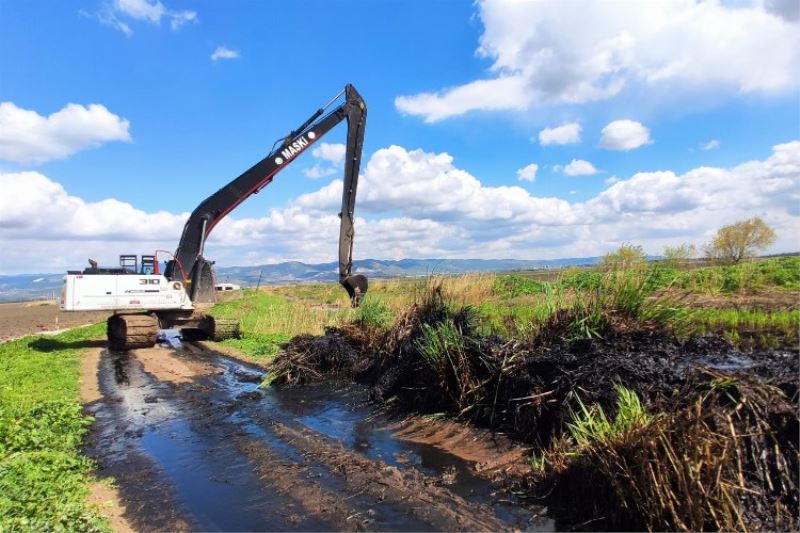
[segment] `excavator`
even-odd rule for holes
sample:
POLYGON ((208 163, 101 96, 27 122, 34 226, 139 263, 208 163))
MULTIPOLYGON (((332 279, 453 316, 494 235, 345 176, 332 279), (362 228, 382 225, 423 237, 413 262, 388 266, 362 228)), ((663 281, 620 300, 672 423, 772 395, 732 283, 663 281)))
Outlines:
POLYGON ((339 282, 348 293, 353 307, 357 307, 369 288, 366 276, 352 273, 354 230, 354 211, 367 113, 366 104, 353 85, 349 84, 286 136, 276 141, 268 155, 199 204, 191 214, 185 225, 176 251, 171 253, 160 250, 148 255, 121 254, 119 267, 106 268, 89 259, 90 266, 82 271, 68 271, 64 277, 60 306, 62 311, 90 311, 107 310, 113 313, 107 320, 107 332, 110 349, 123 350, 155 346, 161 329, 179 329, 184 336, 203 337, 218 340, 239 336, 240 328, 237 321, 217 318, 207 312, 216 300, 213 263, 203 256, 204 246, 212 230, 223 218, 246 199, 270 184, 276 175, 342 121, 347 121, 347 137, 340 222, 338 261, 339 282), (160 267, 159 252, 169 257, 162 274, 160 267))

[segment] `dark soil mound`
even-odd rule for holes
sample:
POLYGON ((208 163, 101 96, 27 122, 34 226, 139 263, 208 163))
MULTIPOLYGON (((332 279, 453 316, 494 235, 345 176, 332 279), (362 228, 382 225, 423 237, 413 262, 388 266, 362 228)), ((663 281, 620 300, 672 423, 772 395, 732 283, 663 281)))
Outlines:
POLYGON ((620 386, 635 393, 654 418, 635 430, 579 450, 573 446, 539 483, 549 487, 551 503, 568 510, 570 524, 603 516, 601 522, 588 522, 589 528, 649 529, 794 529, 798 525, 798 353, 796 349, 742 353, 718 336, 710 335, 684 340, 650 322, 605 309, 599 319, 602 329, 590 329, 581 338, 582 317, 558 310, 536 337, 522 342, 478 335, 474 312, 468 307, 452 309, 435 286, 423 301, 408 310, 389 331, 373 330, 363 324, 330 329, 321 337, 297 336, 275 360, 270 371, 274 382, 292 384, 344 376, 369 385, 374 399, 405 412, 425 414, 444 412, 508 434, 543 450, 564 446, 578 405, 600 409, 611 419, 615 418, 620 386))

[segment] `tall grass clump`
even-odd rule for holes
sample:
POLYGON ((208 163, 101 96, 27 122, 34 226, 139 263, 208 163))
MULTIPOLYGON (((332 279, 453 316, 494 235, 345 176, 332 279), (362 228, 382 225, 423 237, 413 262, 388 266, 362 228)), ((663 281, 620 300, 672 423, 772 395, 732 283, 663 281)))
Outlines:
POLYGON ((603 274, 584 289, 575 290, 567 297, 562 293, 551 297, 547 303, 550 316, 541 329, 540 336, 551 338, 555 335, 571 340, 584 339, 603 338, 614 332, 645 327, 660 327, 679 324, 682 311, 664 301, 651 298, 651 273, 646 269, 634 269, 613 271, 603 274))
POLYGON ((361 303, 353 315, 353 321, 366 327, 378 330, 382 330, 388 328, 394 322, 394 314, 382 298, 368 294, 361 303))
POLYGON ((576 454, 562 448, 558 460, 536 461, 552 486, 551 497, 554 505, 567 508, 576 521, 591 520, 593 528, 647 530, 706 531, 796 530, 798 526, 798 428, 795 406, 778 390, 764 384, 708 374, 699 378, 682 392, 688 397, 684 405, 637 422, 626 431, 614 432, 609 429, 610 424, 594 415, 590 424, 584 412, 579 418, 580 445, 576 454))
POLYGON ((594 405, 587 407, 577 395, 578 411, 573 413, 571 422, 566 423, 569 433, 576 443, 582 447, 598 442, 610 442, 631 430, 649 422, 650 418, 637 393, 619 384, 615 384, 615 390, 617 395, 616 408, 616 414, 613 418, 608 416, 600 405, 594 405))

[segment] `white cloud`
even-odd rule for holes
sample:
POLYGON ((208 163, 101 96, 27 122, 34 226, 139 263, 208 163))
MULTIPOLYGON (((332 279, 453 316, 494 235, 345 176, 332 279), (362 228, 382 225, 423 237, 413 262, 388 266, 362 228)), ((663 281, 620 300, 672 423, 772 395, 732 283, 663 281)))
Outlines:
POLYGON ((84 149, 96 147, 106 142, 119 141, 130 142, 129 121, 111 113, 104 105, 92 104, 87 106, 71 103, 60 110, 45 117, 32 110, 23 109, 10 102, 1 102, 0 107, 0 159, 20 163, 37 163, 66 157, 84 149))
MULTIPOLYGON (((777 230, 778 241, 771 251, 796 251, 800 226, 800 140, 774 146, 770 157, 727 168, 698 167, 680 175, 668 170, 637 173, 609 184, 605 190, 584 202, 537 196, 517 186, 488 186, 456 165, 450 155, 392 146, 376 151, 366 164, 358 190, 355 257, 395 258, 410 257, 546 258, 598 256, 626 241, 642 244, 648 253, 659 253, 666 244, 707 242, 718 226, 758 214, 777 230)), ((89 256, 111 265, 118 253, 135 249, 142 253, 156 248, 174 249, 187 213, 147 212, 113 198, 91 203, 68 193, 61 185, 35 171, 0 175, 0 246, 4 251, 0 273, 30 271, 30 264, 49 272, 80 267, 89 256)), ((228 217, 217 226, 208 243, 207 254, 221 265, 254 264, 287 260, 332 261, 336 256, 342 180, 337 180, 253 219, 228 217)))
POLYGON ((316 158, 326 161, 334 165, 339 166, 343 164, 346 152, 346 145, 339 143, 328 143, 322 142, 312 150, 312 155, 316 158))
POLYGON ((610 123, 603 128, 601 134, 600 147, 613 150, 622 150, 626 151, 638 148, 642 146, 653 142, 650 137, 650 132, 648 128, 639 122, 625 119, 626 120, 616 120, 610 123))
POLYGON ((575 0, 565 10, 562 3, 545 0, 510 2, 503 0, 479 1, 479 15, 484 27, 477 51, 478 56, 493 61, 488 74, 480 79, 440 90, 395 98, 396 107, 403 113, 422 116, 428 123, 473 111, 524 110, 543 105, 579 104, 613 98, 627 86, 664 89, 672 94, 693 94, 701 90, 727 94, 790 92, 800 86, 800 33, 797 21, 795 0, 768 0, 747 5, 722 3, 715 0, 668 0, 656 2, 597 2, 590 0, 575 0))
POLYGON ((25 172, 0 174, 0 188, 5 192, 0 198, 0 225, 4 239, 33 238, 44 241, 57 240, 88 240, 95 239, 114 240, 118 239, 130 241, 153 239, 173 239, 178 237, 187 214, 178 215, 162 211, 150 213, 134 208, 131 204, 114 199, 108 199, 97 202, 87 202, 80 198, 68 194, 63 187, 40 173, 29 171, 25 172))
MULTIPOLYGON (((596 174, 598 171, 591 162, 574 159, 562 169, 565 174, 570 176, 589 175, 596 174)), ((558 170, 561 170, 560 165, 558 170)))
POLYGON ((536 163, 532 163, 528 165, 518 170, 517 169, 517 174, 518 180, 531 182, 535 181, 536 175, 539 167, 536 163))
POLYGON ((321 161, 308 168, 304 169, 302 172, 305 176, 311 179, 318 179, 334 175, 343 166, 346 150, 346 145, 339 143, 328 143, 322 142, 312 150, 312 156, 321 161))
POLYGON ((701 149, 706 151, 713 150, 717 148, 721 145, 720 141, 715 139, 713 139, 701 145, 701 149))
POLYGON ((189 10, 171 10, 158 0, 114 0, 104 3, 97 12, 93 13, 81 10, 81 14, 90 18, 94 18, 101 23, 112 27, 122 32, 127 36, 132 35, 133 31, 130 25, 130 21, 138 21, 160 26, 162 20, 166 20, 172 30, 177 30, 185 24, 197 22, 197 12, 189 10))
POLYGON ((540 131, 538 135, 539 143, 543 146, 555 144, 562 145, 579 143, 581 139, 581 127, 578 122, 564 124, 554 128, 546 128, 540 131))
POLYGON ((211 55, 210 57, 212 61, 216 62, 221 59, 233 59, 241 57, 237 50, 230 49, 224 46, 218 46, 211 55))

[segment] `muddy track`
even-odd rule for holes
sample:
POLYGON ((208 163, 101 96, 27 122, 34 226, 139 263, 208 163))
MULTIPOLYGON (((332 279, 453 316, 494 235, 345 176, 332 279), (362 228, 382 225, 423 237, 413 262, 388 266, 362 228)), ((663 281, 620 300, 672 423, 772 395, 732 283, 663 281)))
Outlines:
POLYGON ((425 420, 414 420, 415 433, 374 411, 357 387, 332 384, 262 392, 258 387, 262 371, 195 344, 182 345, 173 340, 172 344, 128 353, 102 353, 97 371, 98 387, 101 397, 88 406, 96 419, 87 450, 98 462, 101 474, 114 476, 125 506, 125 518, 138 530, 414 530, 552 530, 552 521, 538 517, 543 511, 519 506, 475 466, 487 464, 494 456, 520 454, 519 450, 495 450, 489 439, 459 437, 458 442, 473 442, 466 459, 453 453, 452 427, 438 432, 452 438, 431 439, 438 429, 434 420, 421 440, 419 428, 426 429, 425 420), (399 427, 418 437, 404 439, 399 427))

